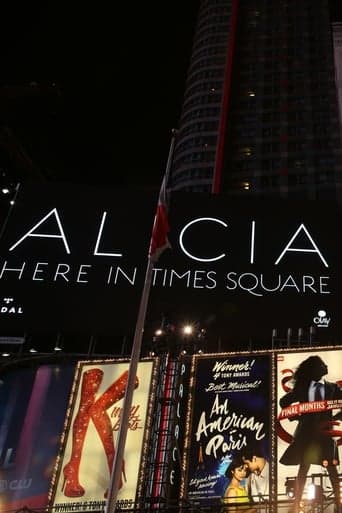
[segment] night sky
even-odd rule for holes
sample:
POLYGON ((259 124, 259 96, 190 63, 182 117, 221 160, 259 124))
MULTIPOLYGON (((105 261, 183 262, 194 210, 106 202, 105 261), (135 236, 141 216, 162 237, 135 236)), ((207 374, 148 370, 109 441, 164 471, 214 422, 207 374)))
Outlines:
POLYGON ((12 109, 5 109, 5 117, 30 156, 45 170, 56 172, 67 180, 85 182, 104 182, 124 184, 134 181, 147 186, 158 184, 165 167, 172 129, 178 124, 187 68, 189 61, 195 21, 199 0, 175 1, 166 9, 147 2, 123 5, 119 4, 102 6, 69 4, 67 10, 50 1, 43 7, 23 6, 18 17, 18 9, 11 6, 9 15, 0 21, 0 55, 2 66, 0 81, 3 90, 12 85, 36 83, 50 89, 44 98, 11 100, 12 109))
MULTIPOLYGON (((116 3, 115 6, 71 3, 66 8, 57 3, 47 2, 42 6, 27 3, 18 7, 12 2, 0 19, 0 113, 3 125, 9 126, 29 157, 47 175, 63 181, 90 183, 131 184, 157 187, 164 172, 172 129, 178 125, 199 0, 178 0, 158 9, 154 3, 116 3), (12 90, 18 85, 27 87, 22 91, 12 90)), ((331 2, 333 20, 342 20, 342 1, 331 2)))

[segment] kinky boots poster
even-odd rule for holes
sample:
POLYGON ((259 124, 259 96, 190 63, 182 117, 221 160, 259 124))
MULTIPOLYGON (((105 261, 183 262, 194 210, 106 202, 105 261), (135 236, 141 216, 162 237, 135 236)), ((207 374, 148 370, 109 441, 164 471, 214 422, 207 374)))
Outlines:
MULTIPOLYGON (((74 388, 71 400, 68 420, 63 442, 62 453, 58 461, 53 487, 53 496, 51 505, 55 511, 63 510, 64 512, 81 510, 86 511, 99 510, 105 506, 116 449, 116 443, 128 375, 128 362, 106 362, 80 363, 74 384, 74 388)), ((153 361, 141 361, 138 367, 125 448, 118 502, 119 507, 133 507, 136 498, 138 478, 146 433, 145 429, 147 421, 151 385, 154 365, 153 361)))
MULTIPOLYGON (((189 406, 189 420, 187 438, 188 451, 185 457, 186 474, 183 491, 185 497, 189 500, 194 500, 202 502, 223 499, 226 490, 229 485, 231 476, 227 470, 232 461, 237 459, 251 461, 256 457, 261 458, 267 469, 270 456, 271 378, 271 355, 236 354, 214 355, 194 357, 194 376, 193 391, 189 406)), ((269 479, 267 476, 261 493, 263 500, 267 500, 269 491, 269 479)))

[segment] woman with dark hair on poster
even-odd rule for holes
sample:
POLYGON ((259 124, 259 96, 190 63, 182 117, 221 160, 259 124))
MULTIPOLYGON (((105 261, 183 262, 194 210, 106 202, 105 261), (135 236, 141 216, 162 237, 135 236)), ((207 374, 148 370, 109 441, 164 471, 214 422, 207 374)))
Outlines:
MULTIPOLYGON (((320 465, 327 469, 333 489, 336 505, 339 501, 339 486, 337 468, 339 462, 337 445, 330 432, 333 420, 332 411, 321 407, 318 411, 308 413, 304 412, 293 418, 298 423, 291 442, 279 460, 283 465, 299 465, 295 491, 295 508, 302 497, 307 474, 311 464, 320 465)), ((279 403, 282 408, 288 407, 292 404, 338 399, 342 399, 342 389, 335 383, 325 381, 322 377, 328 373, 328 367, 319 356, 311 356, 300 363, 293 376, 294 382, 293 389, 279 399, 279 403)), ((340 413, 333 418, 335 419, 339 418, 340 413)))
POLYGON ((247 476, 247 469, 242 457, 235 457, 229 465, 225 473, 226 477, 230 479, 221 502, 225 505, 223 511, 238 511, 242 510, 246 513, 256 513, 256 509, 250 507, 250 500, 248 496, 247 491, 243 485, 243 482, 247 476))

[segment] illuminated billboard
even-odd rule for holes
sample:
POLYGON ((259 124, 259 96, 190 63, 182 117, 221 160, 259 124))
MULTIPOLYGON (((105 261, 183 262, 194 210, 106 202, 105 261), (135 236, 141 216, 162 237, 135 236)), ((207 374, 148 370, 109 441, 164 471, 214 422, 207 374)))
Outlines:
MULTIPOLYGON (((52 492, 51 505, 55 511, 96 510, 103 508, 108 494, 108 488, 115 455, 117 437, 128 375, 128 361, 95 361, 93 362, 80 362, 75 379, 61 456, 58 461, 52 492)), ((153 361, 141 361, 138 366, 126 441, 118 498, 118 506, 126 508, 133 507, 137 497, 143 450, 143 445, 148 435, 148 421, 154 365, 153 361)))
MULTIPOLYGON (((230 478, 230 465, 236 460, 245 461, 252 460, 255 455, 262 456, 265 462, 264 473, 268 467, 271 455, 271 355, 248 355, 242 354, 223 354, 194 357, 194 374, 187 426, 187 440, 184 464, 186 470, 182 493, 187 499, 194 501, 223 501, 230 478)), ((262 491, 264 500, 269 498, 269 471, 267 474, 262 491)), ((252 494, 256 493, 253 487, 252 494)))
MULTIPOLYGON (((312 507, 312 490, 320 490, 322 501, 332 509, 339 495, 342 436, 342 405, 341 346, 318 347, 311 346, 272 350, 198 354, 187 356, 182 354, 141 360, 138 366, 118 498, 120 508, 125 509, 151 501, 184 501, 192 506, 219 506, 227 500, 231 485, 233 468, 246 467, 251 471, 240 478, 246 501, 258 503, 258 508, 269 508, 268 501, 277 501, 285 513, 293 511, 296 499, 305 501, 304 506, 312 507)), ((76 369, 69 363, 47 365, 33 364, 27 368, 4 368, 1 377, 0 428, 0 488, 1 492, 0 509, 4 512, 22 508, 39 509, 50 507, 57 511, 99 511, 105 506, 116 447, 119 422, 122 411, 129 362, 123 360, 79 361, 76 369)))
POLYGON ((277 373, 277 421, 275 430, 277 438, 277 488, 278 498, 284 500, 290 497, 300 499, 309 499, 312 486, 318 486, 326 496, 340 496, 340 488, 337 476, 340 468, 342 436, 341 414, 342 406, 342 394, 341 349, 317 350, 280 353, 276 357, 277 373))
POLYGON ((342 401, 341 348, 336 346, 327 348, 315 347, 248 353, 224 353, 194 356, 186 422, 186 436, 183 464, 184 473, 180 493, 182 498, 194 504, 222 504, 236 501, 267 505, 268 501, 276 501, 285 513, 296 510, 302 502, 305 508, 324 501, 325 507, 332 507, 340 501, 342 429, 342 401))
MULTIPOLYGON (((171 248, 164 252, 154 268, 147 320, 154 323, 166 313, 170 319, 192 318, 206 325, 213 341, 222 340, 226 348, 237 350, 241 341, 270 342, 273 327, 278 329, 278 337, 285 337, 287 327, 295 333, 301 328, 307 333, 312 326, 319 342, 338 343, 342 329, 338 308, 341 298, 341 269, 342 245, 335 228, 341 223, 341 210, 334 204, 306 202, 232 199, 221 195, 173 193, 170 206, 171 248)), ((145 273, 147 254, 157 198, 155 193, 144 190, 102 189, 68 185, 33 186, 23 185, 5 226, 0 245, 0 280, 2 291, 0 302, 0 316, 3 329, 9 331, 62 331, 103 335, 124 334, 135 324, 145 273)))
POLYGON ((0 511, 12 511, 28 508, 33 510, 47 507, 48 495, 55 462, 58 454, 75 368, 73 364, 62 364, 40 365, 27 368, 2 368, 1 381, 0 424, 0 511))

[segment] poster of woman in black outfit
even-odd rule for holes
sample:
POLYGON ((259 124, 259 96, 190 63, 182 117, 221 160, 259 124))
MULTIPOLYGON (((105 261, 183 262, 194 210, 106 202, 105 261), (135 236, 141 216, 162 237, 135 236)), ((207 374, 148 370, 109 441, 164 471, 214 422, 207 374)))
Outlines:
POLYGON ((341 403, 332 403, 333 400, 342 399, 342 390, 337 384, 322 379, 328 372, 328 367, 320 356, 313 355, 307 358, 300 363, 293 375, 293 388, 278 401, 282 409, 298 403, 298 415, 293 416, 291 420, 297 421, 297 425, 293 435, 292 441, 285 450, 279 461, 285 465, 299 465, 296 483, 295 493, 296 501, 301 501, 307 475, 312 464, 321 465, 327 469, 333 489, 336 501, 338 500, 339 492, 337 466, 339 464, 338 449, 336 442, 331 435, 331 430, 333 421, 341 418, 341 403), (339 406, 340 410, 334 417, 332 404, 339 406))

